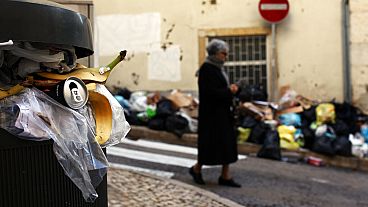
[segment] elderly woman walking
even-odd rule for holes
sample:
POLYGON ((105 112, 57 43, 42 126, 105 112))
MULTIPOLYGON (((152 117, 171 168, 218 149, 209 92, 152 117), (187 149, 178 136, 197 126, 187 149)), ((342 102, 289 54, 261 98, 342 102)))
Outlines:
POLYGON ((203 165, 222 165, 222 172, 218 179, 218 184, 233 187, 241 187, 241 185, 235 182, 230 174, 230 164, 237 161, 237 143, 233 127, 234 121, 232 106, 233 95, 237 93, 238 89, 237 85, 233 84, 229 84, 229 80, 224 70, 224 65, 229 51, 229 47, 227 43, 218 39, 212 39, 206 48, 208 55, 205 61, 201 66, 198 72, 199 102, 198 129, 198 154, 197 163, 188 170, 195 183, 204 185, 205 183, 202 177, 201 170, 203 165))

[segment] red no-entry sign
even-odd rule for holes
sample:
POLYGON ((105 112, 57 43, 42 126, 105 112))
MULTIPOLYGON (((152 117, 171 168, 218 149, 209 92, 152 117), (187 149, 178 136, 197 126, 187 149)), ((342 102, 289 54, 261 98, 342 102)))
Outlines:
POLYGON ((262 17, 267 21, 271 23, 275 23, 279 22, 284 19, 287 15, 289 10, 289 4, 287 0, 260 0, 258 7, 259 7, 259 11, 262 17))

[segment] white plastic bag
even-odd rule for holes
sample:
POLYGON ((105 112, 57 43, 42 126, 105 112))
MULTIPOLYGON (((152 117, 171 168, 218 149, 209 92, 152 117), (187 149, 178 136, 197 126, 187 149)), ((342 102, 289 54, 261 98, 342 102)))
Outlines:
POLYGON ((21 138, 30 140, 41 141, 51 139, 54 141, 53 149, 57 159, 67 175, 81 191, 83 196, 86 201, 93 202, 98 196, 94 188, 101 182, 103 177, 107 173, 108 162, 101 148, 97 142, 91 126, 84 116, 77 112, 60 104, 42 92, 35 88, 31 89, 27 88, 19 94, 0 100, 0 127, 21 138), (89 174, 92 172, 97 173, 99 176, 91 178, 89 174))

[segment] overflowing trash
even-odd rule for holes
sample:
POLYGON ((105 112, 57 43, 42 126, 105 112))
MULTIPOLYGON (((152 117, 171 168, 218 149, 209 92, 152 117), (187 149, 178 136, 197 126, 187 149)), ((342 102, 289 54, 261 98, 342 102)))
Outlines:
POLYGON ((120 143, 130 130, 130 126, 125 117, 123 108, 104 85, 112 69, 125 58, 126 51, 122 51, 109 65, 97 68, 88 68, 77 63, 76 55, 73 47, 62 45, 54 45, 26 42, 10 42, 0 45, 0 127, 20 138, 35 141, 53 140, 53 149, 56 157, 66 174, 81 191, 85 200, 92 203, 98 196, 95 189, 100 183, 107 172, 108 162, 101 148, 120 143), (92 171, 94 176, 89 176, 92 171))
POLYGON ((117 88, 111 89, 116 100, 118 100, 125 110, 125 116, 128 122, 132 125, 146 126, 151 129, 156 130, 161 130, 171 132, 180 137, 185 133, 197 133, 197 116, 198 99, 193 94, 182 92, 178 90, 173 90, 169 92, 155 92, 137 91, 133 92, 126 88, 117 88))
MULTIPOLYGON (((242 88, 236 99, 236 129, 239 143, 251 142, 262 146, 257 156, 281 160, 280 149, 294 150, 307 149, 325 155, 332 156, 336 155, 345 156, 368 157, 368 116, 357 107, 348 103, 339 103, 333 100, 329 102, 308 99, 289 87, 282 87, 280 93, 281 95, 278 102, 268 102, 266 93, 256 86, 247 86, 242 88)), ((179 137, 186 133, 196 133, 198 102, 195 92, 186 92, 175 90, 164 92, 151 92, 139 91, 133 92, 126 88, 114 88, 113 92, 114 96, 125 109, 127 120, 133 125, 147 126, 149 129, 170 131, 179 137)))
POLYGON ((249 99, 249 102, 240 102, 238 121, 239 142, 242 143, 244 139, 242 134, 245 129, 249 129, 247 141, 262 145, 265 145, 266 134, 270 131, 274 130, 268 123, 271 121, 277 121, 277 130, 279 138, 279 145, 281 149, 296 150, 303 148, 322 154, 331 156, 336 155, 347 156, 368 157, 367 144, 364 135, 368 121, 368 116, 359 109, 351 104, 345 103, 339 103, 333 100, 329 102, 325 102, 313 100, 304 97, 289 87, 284 87, 281 92, 281 96, 278 103, 273 103, 268 102, 260 105, 258 100, 249 99), (273 111, 270 114, 269 110, 273 111))

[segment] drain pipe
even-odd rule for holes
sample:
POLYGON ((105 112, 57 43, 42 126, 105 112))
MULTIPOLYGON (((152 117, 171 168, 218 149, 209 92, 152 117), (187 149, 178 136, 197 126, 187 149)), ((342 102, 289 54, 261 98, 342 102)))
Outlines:
POLYGON ((350 59, 350 38, 349 33, 350 21, 349 0, 342 0, 342 41, 343 63, 343 79, 344 97, 344 101, 348 103, 352 103, 352 89, 351 80, 350 59))

